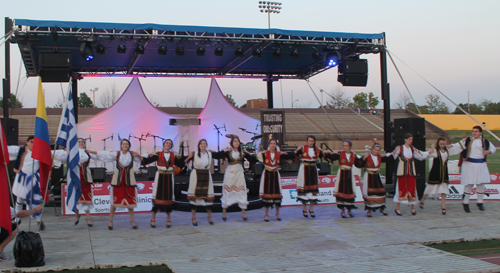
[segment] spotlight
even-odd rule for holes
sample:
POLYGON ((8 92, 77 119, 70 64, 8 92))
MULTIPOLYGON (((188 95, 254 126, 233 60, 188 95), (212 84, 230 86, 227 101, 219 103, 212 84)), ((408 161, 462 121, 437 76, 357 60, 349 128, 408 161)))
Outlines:
POLYGON ((291 54, 291 58, 298 58, 299 56, 299 52, 297 48, 295 48, 291 51, 290 56, 291 54))
POLYGON ((244 55, 243 47, 239 46, 236 50, 235 52, 235 56, 238 57, 243 57, 244 55))
POLYGON ((325 59, 326 66, 328 66, 332 67, 337 66, 340 60, 340 58, 338 52, 334 52, 326 55, 326 61, 325 59))
POLYGON ((223 48, 220 46, 218 46, 215 50, 214 52, 215 56, 223 56, 223 48))
POLYGON ((311 55, 314 60, 318 60, 320 57, 320 55, 319 50, 315 49, 314 49, 312 53, 312 55, 311 55))
POLYGON ((136 53, 139 54, 143 54, 145 53, 145 49, 144 45, 138 45, 136 48, 136 53))
POLYGON ((205 54, 205 48, 200 46, 197 50, 197 53, 195 53, 199 56, 204 56, 205 54))
POLYGON ((182 46, 178 46, 176 49, 176 55, 179 56, 183 56, 185 51, 184 47, 182 46))
POLYGON ((165 45, 161 45, 158 49, 158 54, 161 55, 167 55, 167 47, 165 45))
POLYGON ((259 47, 255 49, 254 48, 253 55, 255 57, 261 57, 262 53, 262 49, 259 47))
POLYGON ((126 48, 125 44, 119 44, 117 49, 117 53, 126 53, 126 48))
POLYGON ((98 44, 96 47, 96 53, 100 55, 106 54, 105 53, 105 46, 101 44, 98 44))
POLYGON ((94 54, 93 53, 92 48, 89 42, 85 42, 80 45, 80 49, 79 50, 82 57, 87 61, 89 61, 93 59, 94 58, 94 54))
POLYGON ((273 53, 273 57, 276 58, 280 58, 281 54, 281 48, 278 47, 273 53))

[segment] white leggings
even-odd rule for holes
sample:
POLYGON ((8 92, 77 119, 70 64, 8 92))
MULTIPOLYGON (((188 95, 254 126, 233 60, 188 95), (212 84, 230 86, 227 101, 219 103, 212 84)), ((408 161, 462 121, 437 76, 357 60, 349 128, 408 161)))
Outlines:
MULTIPOLYGON (((474 185, 473 184, 469 184, 464 187, 464 198, 463 203, 465 204, 469 204, 470 197, 474 185)), ((477 184, 476 192, 477 196, 477 203, 483 203, 484 189, 485 185, 483 184, 477 184)))

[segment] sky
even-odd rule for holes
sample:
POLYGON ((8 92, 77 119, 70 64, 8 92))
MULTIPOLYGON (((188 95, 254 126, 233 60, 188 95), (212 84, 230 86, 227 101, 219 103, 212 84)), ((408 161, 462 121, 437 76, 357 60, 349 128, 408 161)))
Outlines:
MULTIPOLYGON (((471 1, 457 0, 423 0, 415 1, 393 0, 342 0, 311 0, 307 1, 285 0, 282 4, 282 13, 271 15, 271 28, 341 32, 378 33, 385 32, 388 50, 404 62, 394 59, 418 106, 423 105, 428 94, 437 93, 423 78, 431 83, 457 104, 467 102, 470 93, 470 103, 478 103, 483 99, 500 102, 500 56, 497 48, 500 43, 500 1, 494 0, 471 1)), ((132 23, 146 23, 233 27, 267 28, 267 15, 259 12, 257 0, 235 0, 131 1, 127 0, 46 1, 24 0, 21 5, 14 1, 4 1, 0 6, 0 36, 4 35, 4 17, 29 19, 132 23)), ((329 92, 344 92, 349 98, 360 92, 373 92, 380 100, 380 64, 378 55, 363 55, 369 62, 368 87, 343 87, 337 81, 337 68, 332 69, 311 78, 312 91, 304 80, 283 80, 274 83, 274 108, 288 108, 292 106, 292 92, 295 107, 320 107, 313 93, 320 97, 319 88, 329 92)), ((203 108, 210 86, 210 79, 152 78, 141 78, 141 83, 148 98, 162 106, 175 106, 197 97, 199 106, 203 108)), ((31 108, 36 107, 37 78, 26 78, 25 68, 21 64, 18 45, 11 45, 11 70, 12 92, 16 92, 24 107, 31 108)), ((256 79, 217 79, 224 94, 230 94, 238 105, 245 104, 248 99, 267 98, 266 83, 256 79)), ((85 92, 92 98, 90 90, 97 87, 96 103, 104 92, 114 84, 120 93, 124 91, 131 79, 127 78, 93 78, 79 81, 79 92, 85 92)), ((389 59, 388 68, 392 108, 407 91, 389 59)), ((67 84, 44 83, 46 106, 53 106, 62 100, 62 90, 67 90, 67 84)), ((3 45, 0 49, 0 77, 5 76, 5 55, 3 45)), ((455 108, 450 101, 443 98, 451 110, 455 108)))

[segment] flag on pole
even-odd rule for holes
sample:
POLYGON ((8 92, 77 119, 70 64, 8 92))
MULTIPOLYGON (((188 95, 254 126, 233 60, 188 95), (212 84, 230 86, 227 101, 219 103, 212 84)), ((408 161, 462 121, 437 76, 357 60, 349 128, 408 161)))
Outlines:
POLYGON ((80 159, 78 143, 76 126, 72 96, 71 84, 70 82, 68 89, 67 101, 61 117, 59 132, 57 137, 56 144, 63 146, 68 151, 67 164, 67 193, 68 191, 66 206, 76 213, 77 204, 81 196, 81 187, 80 178, 79 161, 80 159))
POLYGON ((8 183, 9 183, 7 168, 7 166, 9 163, 9 155, 4 131, 2 126, 0 125, 1 134, 0 135, 0 226, 8 231, 10 236, 12 232, 11 218, 10 211, 10 192, 8 183))
POLYGON ((38 99, 36 113, 35 133, 32 154, 32 158, 38 160, 40 164, 39 168, 40 178, 40 191, 43 198, 46 202, 48 196, 46 190, 47 183, 49 178, 51 169, 52 161, 50 143, 46 110, 43 91, 41 78, 39 78, 38 95, 38 99))

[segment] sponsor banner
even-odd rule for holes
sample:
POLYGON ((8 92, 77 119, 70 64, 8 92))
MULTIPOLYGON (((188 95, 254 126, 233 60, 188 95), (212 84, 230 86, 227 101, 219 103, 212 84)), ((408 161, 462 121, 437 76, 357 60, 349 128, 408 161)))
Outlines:
MULTIPOLYGON (((93 201, 94 207, 90 211, 91 215, 96 215, 109 214, 111 201, 110 200, 110 192, 111 186, 109 182, 103 183, 92 183, 93 191, 93 201)), ((152 208, 152 199, 153 181, 141 181, 137 183, 137 206, 134 210, 134 212, 150 212, 152 208)), ((76 214, 67 207, 66 208, 67 190, 67 184, 63 183, 62 186, 62 214, 65 216, 74 215, 76 214)), ((128 208, 117 208, 116 211, 117 214, 124 214, 128 213, 128 208)))
MULTIPOLYGON (((336 175, 331 175, 327 176, 319 176, 319 185, 318 204, 332 204, 336 203, 336 199, 333 195, 334 188, 336 181, 336 175)), ((283 196, 282 205, 285 206, 302 206, 302 203, 297 201, 297 192, 296 188, 297 182, 297 177, 281 177, 282 187, 282 192, 283 196)), ((356 191, 356 195, 355 202, 358 203, 363 202, 363 198, 362 198, 360 178, 358 175, 355 175, 356 191)))
POLYGON ((285 128, 284 123, 285 125, 285 114, 284 110, 277 109, 265 110, 261 110, 261 130, 262 140, 261 144, 263 149, 266 150, 268 149, 268 145, 269 139, 275 138, 277 141, 278 148, 282 146, 284 142, 285 128))
MULTIPOLYGON (((463 191, 465 185, 461 185, 461 174, 449 174, 450 182, 448 188, 449 192, 446 196, 446 200, 462 200, 463 191)), ((490 196, 484 195, 484 200, 500 200, 500 174, 497 173, 493 173, 489 175, 492 182, 485 184, 485 192, 490 196)), ((473 200, 477 200, 476 188, 474 185, 470 199, 473 200)), ((441 200, 440 195, 437 199, 441 200)))

